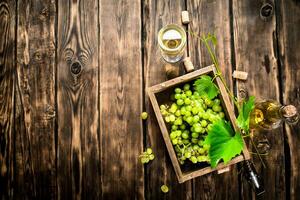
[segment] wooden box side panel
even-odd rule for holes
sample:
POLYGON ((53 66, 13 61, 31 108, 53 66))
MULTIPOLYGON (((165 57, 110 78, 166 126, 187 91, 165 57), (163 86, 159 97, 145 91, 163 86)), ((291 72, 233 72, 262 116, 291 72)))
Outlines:
POLYGON ((159 125, 161 130, 162 135, 172 162, 176 175, 179 181, 179 183, 182 178, 182 172, 175 152, 173 146, 169 137, 169 134, 162 115, 161 115, 159 106, 155 96, 155 94, 151 88, 148 88, 147 92, 149 97, 152 104, 153 109, 157 119, 159 125))

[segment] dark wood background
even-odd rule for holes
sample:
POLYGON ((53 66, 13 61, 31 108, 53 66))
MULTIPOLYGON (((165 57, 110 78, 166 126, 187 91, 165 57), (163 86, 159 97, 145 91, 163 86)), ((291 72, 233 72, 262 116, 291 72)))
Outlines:
MULTIPOLYGON (((217 54, 228 83, 239 96, 250 94, 262 98, 273 98, 285 104, 291 103, 300 108, 300 0, 294 0, 97 0, 0 0, 0 199, 184 199, 256 199, 240 172, 241 166, 237 165, 230 172, 219 175, 214 173, 200 177, 182 184, 178 184, 156 120, 144 88, 166 80, 162 61, 157 45, 157 32, 163 26, 169 23, 180 23, 180 16, 182 9, 190 12, 191 24, 186 28, 199 34, 213 32, 218 36, 217 54), (138 155, 147 147, 152 147, 156 156, 155 160, 144 167, 138 160, 138 155), (232 80, 231 75, 235 69, 249 72, 248 81, 243 83, 232 80), (145 123, 140 120, 140 113, 145 110, 151 115, 145 123), (167 184, 170 189, 169 193, 163 194, 160 189, 161 184, 167 184)), ((270 153, 264 157, 266 168, 262 167, 257 157, 253 156, 257 168, 263 179, 266 191, 262 199, 300 199, 300 124, 290 127, 285 126, 275 131, 258 134, 256 141, 260 148, 270 153)), ((195 38, 189 36, 187 52, 197 68, 212 64, 205 49, 195 38)))

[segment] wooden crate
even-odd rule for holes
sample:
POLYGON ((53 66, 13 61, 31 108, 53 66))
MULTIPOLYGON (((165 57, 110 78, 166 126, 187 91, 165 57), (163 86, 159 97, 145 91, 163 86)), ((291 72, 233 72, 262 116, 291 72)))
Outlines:
MULTIPOLYGON (((147 91, 160 127, 163 137, 175 171, 178 179, 180 183, 184 182, 188 180, 214 171, 218 171, 218 174, 229 170, 231 165, 235 164, 244 160, 250 159, 250 156, 244 141, 244 148, 242 154, 234 158, 225 165, 223 162, 218 164, 216 168, 212 169, 209 164, 204 164, 196 165, 191 163, 188 167, 185 163, 185 165, 180 165, 177 159, 177 157, 169 136, 169 132, 170 128, 168 124, 166 124, 160 111, 159 105, 164 104, 169 104, 170 102, 169 98, 174 89, 179 86, 183 86, 183 84, 191 82, 196 79, 205 74, 209 75, 213 77, 217 72, 213 65, 206 67, 176 78, 162 83, 148 88, 147 91)), ((230 121, 235 131, 238 131, 238 128, 236 124, 236 120, 233 107, 225 88, 219 77, 216 77, 214 80, 215 84, 219 87, 220 92, 219 96, 225 115, 226 120, 230 121)))

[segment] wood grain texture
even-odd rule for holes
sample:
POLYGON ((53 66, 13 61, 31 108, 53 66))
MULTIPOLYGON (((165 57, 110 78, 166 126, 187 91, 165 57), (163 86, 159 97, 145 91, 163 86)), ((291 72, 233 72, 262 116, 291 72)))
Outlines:
MULTIPOLYGON (((200 36, 209 33, 215 34, 218 40, 216 51, 217 56, 221 70, 226 80, 228 87, 232 89, 233 84, 231 76, 233 64, 232 61, 231 41, 232 41, 230 25, 230 1, 212 1, 210 0, 200 1, 194 0, 196 1, 188 1, 187 7, 190 13, 191 23, 188 30, 200 36)), ((238 197, 239 191, 238 171, 236 166, 233 166, 229 172, 222 174, 213 173, 202 177, 197 178, 194 182, 196 191, 195 193, 195 199, 233 199, 238 197), (225 188, 221 190, 220 188, 225 188), (230 182, 230 184, 226 183, 230 182)), ((189 34, 189 53, 196 68, 200 68, 213 63, 204 44, 201 44, 198 38, 189 34)))
MULTIPOLYGON (((277 60, 278 58, 281 69, 280 80, 281 80, 282 88, 283 104, 292 104, 296 106, 299 112, 300 110, 300 47, 299 43, 300 29, 300 2, 289 0, 287 1, 276 1, 276 8, 278 8, 276 13, 277 17, 278 39, 279 42, 277 60)), ((300 143, 300 123, 292 126, 286 126, 285 129, 287 145, 285 153, 287 158, 286 175, 286 186, 287 199, 299 199, 300 195, 300 172, 299 174, 300 166, 300 151, 299 147, 300 143)))
POLYGON ((143 152, 143 133, 140 115, 142 111, 142 73, 141 50, 141 2, 125 0, 119 1, 99 0, 100 10, 99 20, 100 24, 100 48, 99 52, 100 58, 100 121, 101 143, 101 172, 102 194, 102 199, 144 199, 144 187, 143 166, 137 157, 143 152))
MULTIPOLYGON (((234 43, 236 62, 236 69, 242 71, 248 72, 248 81, 244 83, 237 82, 238 91, 243 90, 248 91, 249 95, 255 95, 257 100, 265 98, 279 100, 279 91, 278 70, 277 60, 275 56, 276 52, 274 48, 276 45, 276 23, 275 16, 269 13, 264 11, 263 15, 267 16, 267 18, 261 16, 261 8, 266 5, 264 1, 233 0, 233 16, 234 38, 234 43)), ((285 172, 284 141, 282 129, 278 129, 270 132, 259 132, 254 139, 257 145, 263 146, 265 142, 265 138, 267 139, 271 148, 268 156, 264 157, 264 161, 266 164, 266 168, 263 168, 259 161, 258 157, 254 156, 254 160, 259 174, 262 176, 266 192, 263 197, 266 199, 285 199, 285 172)), ((251 197, 251 191, 248 187, 247 182, 243 180, 242 189, 242 197, 246 199, 251 197)), ((269 5, 274 6, 272 0, 269 5)), ((252 198, 255 198, 253 194, 252 198)))
MULTIPOLYGON (((147 135, 146 140, 146 146, 152 148, 155 154, 156 158, 153 162, 146 166, 146 197, 149 199, 192 199, 192 188, 191 181, 179 184, 177 179, 161 133, 151 105, 147 95, 145 98, 145 108, 149 115, 146 126, 147 135), (170 190, 167 194, 161 193, 160 186, 166 184, 170 190)), ((167 24, 174 23, 181 24, 181 11, 185 9, 185 1, 179 0, 170 1, 166 0, 159 1, 153 0, 147 0, 143 2, 143 34, 144 58, 143 56, 144 64, 144 74, 145 88, 166 81, 166 76, 164 67, 165 63, 159 51, 157 40, 157 34, 160 29, 167 24)))
POLYGON ((61 199, 95 199, 100 198, 101 194, 100 174, 99 123, 98 90, 99 92, 98 73, 98 17, 98 2, 90 0, 70 0, 68 1, 58 1, 58 49, 57 82, 58 86, 57 90, 58 138, 57 167, 58 197, 61 199))
POLYGON ((15 133, 16 150, 15 155, 18 166, 15 170, 19 180, 17 190, 21 189, 28 179, 31 179, 31 185, 26 184, 32 189, 31 195, 29 192, 24 194, 26 198, 51 199, 56 198, 56 177, 55 134, 55 118, 56 114, 55 109, 55 25, 54 27, 56 12, 55 1, 26 1, 18 1, 18 12, 17 69, 18 87, 17 89, 19 101, 16 101, 18 108, 20 117, 24 119, 24 125, 18 123, 19 130, 15 133), (25 176, 27 170, 30 175, 25 176), (26 166, 28 162, 29 166, 26 166))
MULTIPOLYGON (((146 166, 146 197, 149 199, 192 199, 192 186, 190 181, 180 184, 178 182, 159 128, 153 109, 147 96, 145 97, 145 110, 149 113, 149 117, 145 125, 147 134, 146 141, 146 146, 152 148, 155 154, 156 158, 153 162, 146 166), (168 185, 170 190, 167 194, 161 193, 160 186, 164 184, 168 185)), ((144 68, 144 76, 145 88, 166 81, 166 76, 164 66, 165 64, 159 50, 157 40, 157 34, 160 29, 167 24, 174 23, 181 24, 181 11, 185 9, 185 1, 181 0, 147 0, 143 2, 143 28, 144 54, 143 58, 144 68)))
POLYGON ((14 113, 13 109, 14 97, 14 89, 15 79, 14 75, 15 67, 15 17, 15 2, 11 1, 1 0, 0 3, 0 199, 7 199, 12 197, 13 189, 12 191, 13 177, 13 117, 14 113))

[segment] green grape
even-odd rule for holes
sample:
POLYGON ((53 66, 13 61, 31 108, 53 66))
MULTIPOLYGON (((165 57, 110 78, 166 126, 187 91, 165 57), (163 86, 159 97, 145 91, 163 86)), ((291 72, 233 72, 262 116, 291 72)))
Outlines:
POLYGON ((192 138, 191 141, 192 143, 197 144, 198 143, 198 139, 196 138, 192 138))
POLYGON ((175 125, 172 125, 171 129, 172 131, 176 131, 178 128, 178 126, 174 124, 175 125))
POLYGON ((198 143, 199 146, 203 146, 204 144, 204 140, 200 140, 198 143))
POLYGON ((200 118, 198 115, 196 115, 193 117, 193 121, 194 123, 199 122, 200 118))
POLYGON ((179 99, 176 101, 177 105, 183 105, 184 104, 184 100, 183 99, 179 99))
POLYGON ((169 111, 169 112, 174 113, 177 111, 178 107, 175 103, 173 103, 170 108, 169 111))
POLYGON ((164 185, 161 186, 161 191, 164 193, 168 193, 169 189, 168 186, 164 185))
POLYGON ((193 127, 191 127, 190 130, 191 132, 195 132, 195 128, 193 127))
POLYGON ((178 132, 174 131, 170 133, 170 137, 171 139, 175 139, 177 137, 177 133, 178 132))
POLYGON ((206 98, 204 101, 207 106, 211 107, 213 104, 213 103, 210 99, 206 98))
POLYGON ((197 151, 200 147, 196 144, 197 145, 193 145, 192 149, 193 147, 193 150, 197 151))
POLYGON ((224 118, 225 116, 224 112, 220 112, 219 114, 220 118, 224 118))
POLYGON ((160 110, 166 110, 168 108, 166 106, 162 104, 161 106, 160 104, 160 110))
POLYGON ((174 122, 176 118, 175 115, 172 114, 169 116, 170 122, 174 122))
POLYGON ((191 112, 190 111, 186 111, 185 116, 189 117, 190 115, 191 117, 191 112))
POLYGON ((185 93, 184 93, 182 94, 181 95, 181 99, 183 99, 183 100, 187 98, 185 97, 187 97, 185 93))
POLYGON ((199 148, 198 150, 199 154, 204 154, 205 153, 205 149, 203 148, 199 148))
POLYGON ((191 90, 188 90, 185 92, 186 96, 190 97, 188 96, 192 96, 192 91, 191 90))
POLYGON ((183 145, 184 143, 185 145, 190 143, 191 142, 187 139, 184 139, 183 141, 183 145))
POLYGON ((154 160, 155 157, 154 154, 150 154, 152 155, 149 155, 149 160, 154 160))
POLYGON ((194 130, 197 134, 198 132, 198 136, 201 131, 202 131, 202 127, 197 127, 199 126, 195 127, 194 126, 194 130))
POLYGON ((207 161, 205 157, 206 156, 198 156, 197 159, 198 162, 202 162, 207 161))
MULTIPOLYGON (((199 137, 199 133, 195 132, 192 133, 192 138, 198 138, 199 137)), ((196 129, 196 128, 195 127, 195 129, 196 129)))
POLYGON ((178 145, 182 145, 183 144, 183 140, 182 139, 178 139, 178 145))
POLYGON ((186 111, 186 109, 183 105, 183 107, 181 107, 180 111, 181 115, 185 115, 186 111))
POLYGON ((185 84, 183 87, 185 91, 188 91, 190 89, 190 85, 189 84, 185 84))
POLYGON ((165 120, 168 124, 170 122, 170 118, 171 117, 167 116, 166 115, 165 120))
POLYGON ((149 155, 153 153, 152 149, 151 148, 147 148, 146 151, 147 154, 149 155))
POLYGON ((193 95, 191 96, 190 97, 191 100, 195 100, 197 98, 193 95))
POLYGON ((214 99, 213 102, 215 105, 219 105, 220 103, 220 99, 214 99))
POLYGON ((192 111, 192 107, 193 106, 189 105, 187 106, 186 107, 187 112, 188 111, 192 111))
POLYGON ((187 105, 191 104, 191 100, 188 98, 187 97, 184 101, 185 104, 187 105))
POLYGON ((191 156, 191 152, 185 152, 184 155, 185 158, 190 158, 191 156))
POLYGON ((178 144, 178 140, 179 139, 175 138, 173 139, 172 140, 172 144, 174 145, 178 144))
POLYGON ((203 113, 202 118, 206 120, 209 119, 209 114, 207 113, 203 113))
POLYGON ((201 127, 201 124, 199 123, 194 123, 193 126, 194 128, 199 127, 201 127))
POLYGON ((175 116, 179 117, 180 115, 181 117, 181 113, 180 110, 178 110, 175 112, 175 116))
POLYGON ((179 100, 177 99, 181 99, 181 94, 176 94, 174 95, 175 99, 179 100))
POLYGON ((149 158, 147 157, 143 157, 145 156, 141 157, 141 163, 143 163, 144 164, 149 162, 149 158))
POLYGON ((174 122, 175 125, 182 125, 182 118, 177 118, 174 122))
POLYGON ((141 114, 141 118, 144 120, 146 120, 148 117, 148 113, 146 112, 142 112, 141 114))
POLYGON ((183 132, 181 136, 182 136, 183 139, 188 139, 189 138, 189 134, 185 132, 183 132))
POLYGON ((182 93, 180 92, 183 91, 179 88, 175 88, 175 90, 174 90, 176 94, 182 93))
POLYGON ((177 137, 180 137, 182 133, 182 131, 181 130, 177 130, 176 132, 175 130, 177 137))
POLYGON ((193 117, 189 116, 188 118, 187 116, 186 122, 190 124, 193 122, 193 117))
POLYGON ((209 108, 205 111, 207 112, 205 113, 212 114, 214 113, 212 109, 209 108))
POLYGON ((207 127, 207 130, 210 131, 211 130, 213 125, 211 124, 210 123, 207 127))
POLYGON ((183 130, 187 129, 186 128, 186 126, 187 125, 184 124, 180 125, 180 129, 183 130))
POLYGON ((197 163, 197 158, 194 156, 193 155, 190 159, 194 164, 197 163))
POLYGON ((205 149, 206 151, 209 150, 210 146, 210 145, 207 144, 203 144, 204 151, 205 149))
POLYGON ((192 108, 192 112, 195 116, 199 111, 198 107, 194 107, 192 108))
POLYGON ((168 111, 164 110, 161 110, 161 114, 164 116, 169 114, 168 111))
POLYGON ((203 120, 200 122, 202 127, 206 127, 208 124, 206 120, 203 120))
POLYGON ((212 108, 212 110, 216 112, 220 112, 222 109, 223 108, 219 105, 213 105, 212 108))
POLYGON ((193 94, 195 97, 199 97, 199 94, 196 90, 193 94))

